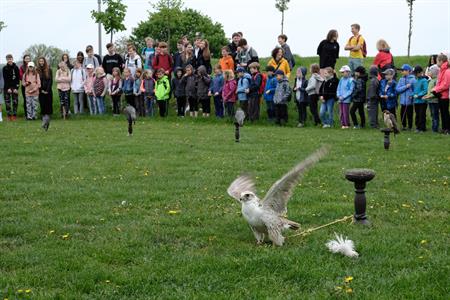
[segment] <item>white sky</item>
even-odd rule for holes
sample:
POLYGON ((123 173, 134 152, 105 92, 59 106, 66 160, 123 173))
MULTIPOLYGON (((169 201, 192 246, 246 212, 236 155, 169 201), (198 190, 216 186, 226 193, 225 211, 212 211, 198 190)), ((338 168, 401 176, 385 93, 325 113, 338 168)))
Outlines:
MULTIPOLYGON (((376 55, 375 43, 377 39, 384 38, 391 44, 393 55, 405 55, 407 51, 408 11, 406 0, 291 0, 285 19, 285 32, 289 38, 288 42, 293 52, 302 56, 310 56, 315 55, 318 43, 325 37, 329 29, 337 29, 340 35, 340 45, 345 44, 350 34, 350 24, 357 22, 361 24, 361 32, 367 41, 369 56, 376 55)), ((80 50, 84 50, 86 45, 93 44, 97 53, 97 26, 90 17, 90 11, 97 8, 97 0, 0 0, 0 20, 6 21, 7 27, 0 34, 0 62, 4 62, 6 53, 12 53, 18 62, 24 51, 30 44, 41 43, 69 50, 72 57, 80 50)), ((274 8, 274 0, 185 0, 185 6, 196 9, 223 24, 226 35, 231 36, 232 32, 242 31, 245 37, 261 57, 270 55, 271 49, 275 46, 280 29, 281 14, 274 8)), ((414 7, 414 22, 411 54, 416 55, 426 55, 450 50, 450 0, 416 0, 414 7)), ((129 35, 133 27, 137 26, 138 22, 147 19, 151 7, 148 0, 123 0, 128 7, 125 23, 128 30, 116 36, 129 35)), ((103 34, 103 46, 110 38, 103 34)), ((348 55, 341 46, 341 56, 348 55)))

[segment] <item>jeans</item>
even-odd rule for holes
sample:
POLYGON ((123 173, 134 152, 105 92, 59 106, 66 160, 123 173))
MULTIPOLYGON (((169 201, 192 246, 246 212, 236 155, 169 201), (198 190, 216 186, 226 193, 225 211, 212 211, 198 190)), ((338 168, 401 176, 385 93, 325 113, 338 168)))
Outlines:
POLYGON ((83 100, 84 93, 82 92, 78 93, 73 93, 74 95, 74 113, 77 114, 82 114, 84 109, 84 105, 83 100))
POLYGON ((363 65, 363 59, 359 58, 349 58, 349 66, 351 70, 352 74, 353 74, 356 68, 363 65))
POLYGON ((153 96, 145 96, 146 110, 146 115, 149 117, 153 117, 154 115, 154 109, 155 101, 153 96))
POLYGON ((437 103, 429 103, 429 107, 432 120, 432 131, 434 132, 438 132, 439 130, 439 122, 440 118, 439 113, 439 104, 437 103))
POLYGON ((97 108, 96 105, 95 97, 92 95, 87 95, 88 106, 89 108, 90 115, 94 115, 98 114, 97 108))
POLYGON ((275 117, 275 109, 274 102, 272 101, 265 101, 267 110, 267 115, 269 120, 273 120, 275 117))
POLYGON ((95 96, 95 101, 94 99, 96 110, 97 110, 97 114, 104 114, 105 112, 104 96, 95 96))
POLYGON ((224 107, 222 97, 221 95, 217 95, 219 96, 214 96, 214 100, 215 112, 216 117, 223 118, 224 114, 224 107))
POLYGON ((327 99, 329 100, 325 100, 325 102, 322 102, 320 109, 320 118, 325 125, 333 126, 333 111, 335 100, 333 99, 327 99))

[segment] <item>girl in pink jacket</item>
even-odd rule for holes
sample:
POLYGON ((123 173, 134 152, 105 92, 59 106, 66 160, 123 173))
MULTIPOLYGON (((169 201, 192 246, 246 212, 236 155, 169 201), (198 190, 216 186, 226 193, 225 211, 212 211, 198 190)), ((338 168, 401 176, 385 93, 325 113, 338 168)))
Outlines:
POLYGON ((88 101, 88 105, 90 113, 90 115, 94 115, 96 111, 95 108, 95 104, 93 90, 93 84, 95 76, 94 72, 94 68, 92 64, 88 64, 86 68, 87 73, 86 78, 84 82, 84 90, 87 96, 88 101))
POLYGON ((433 93, 439 100, 439 109, 441 113, 442 125, 442 130, 444 134, 450 134, 450 127, 449 104, 449 99, 450 77, 450 68, 447 55, 441 54, 437 58, 437 66, 440 67, 440 70, 435 88, 433 89, 433 93))
POLYGON ((22 84, 25 88, 26 106, 26 120, 35 120, 37 112, 38 106, 38 102, 39 92, 41 85, 40 77, 35 67, 34 62, 29 62, 27 66, 26 71, 23 75, 22 80, 22 84))
POLYGON ((60 99, 60 110, 62 118, 66 119, 70 109, 69 99, 70 95, 71 81, 71 75, 66 63, 60 61, 59 68, 56 73, 55 80, 56 81, 60 99))
POLYGON ((227 115, 231 118, 235 117, 234 116, 234 105, 236 101, 236 95, 237 85, 234 74, 232 70, 225 70, 224 73, 224 85, 222 91, 222 98, 225 105, 227 115))

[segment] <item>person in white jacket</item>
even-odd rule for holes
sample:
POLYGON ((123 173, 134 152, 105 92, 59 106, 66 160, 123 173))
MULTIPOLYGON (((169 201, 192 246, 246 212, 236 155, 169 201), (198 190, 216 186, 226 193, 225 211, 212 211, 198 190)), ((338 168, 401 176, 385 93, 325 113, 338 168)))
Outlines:
POLYGON ((74 65, 74 67, 71 71, 71 89, 74 96, 74 113, 77 114, 82 114, 84 109, 83 99, 84 95, 84 82, 86 79, 86 72, 82 67, 80 63, 81 62, 76 61, 74 65))

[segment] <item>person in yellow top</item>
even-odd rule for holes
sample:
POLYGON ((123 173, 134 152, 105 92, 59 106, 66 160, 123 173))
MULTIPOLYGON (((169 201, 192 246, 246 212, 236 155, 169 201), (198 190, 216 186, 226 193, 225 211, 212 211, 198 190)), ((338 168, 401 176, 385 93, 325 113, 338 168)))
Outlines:
POLYGON ((349 64, 348 64, 350 68, 352 73, 354 73, 354 71, 358 66, 362 66, 364 57, 366 56, 365 49, 365 42, 364 38, 360 34, 360 24, 351 24, 351 31, 353 35, 348 41, 344 49, 350 51, 349 64))
POLYGON ((289 63, 284 57, 284 51, 281 47, 276 47, 272 52, 272 57, 268 63, 268 66, 272 66, 275 68, 275 72, 277 70, 282 70, 286 76, 288 78, 289 78, 291 71, 289 63))

